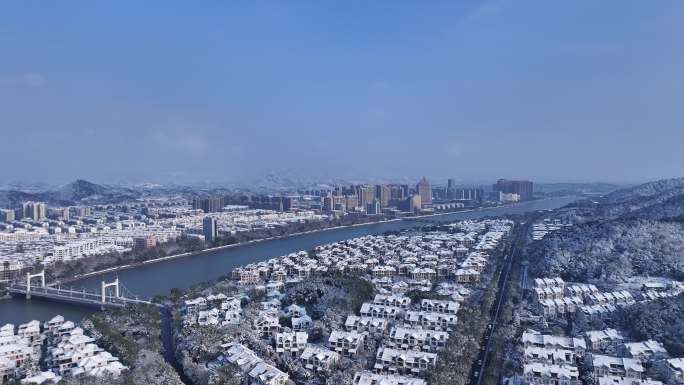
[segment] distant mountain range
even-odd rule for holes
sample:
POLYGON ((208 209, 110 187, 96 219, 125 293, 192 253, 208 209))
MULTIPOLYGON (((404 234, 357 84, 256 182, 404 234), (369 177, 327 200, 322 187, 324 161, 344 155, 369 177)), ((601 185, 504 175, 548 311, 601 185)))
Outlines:
POLYGON ((49 205, 64 206, 82 204, 90 204, 115 203, 140 198, 143 193, 137 190, 123 187, 110 186, 97 184, 83 180, 77 180, 71 183, 52 190, 42 191, 32 191, 8 190, 0 191, 0 206, 7 208, 16 208, 26 201, 39 201, 48 203, 49 205))
POLYGON ((33 186, 25 190, 13 188, 0 189, 0 208, 18 208, 22 202, 31 201, 44 202, 51 206, 69 206, 83 204, 103 204, 118 203, 153 196, 183 197, 189 199, 208 196, 225 195, 235 192, 235 190, 215 187, 211 188, 202 188, 176 185, 142 184, 130 187, 113 185, 98 184, 83 180, 77 180, 71 183, 58 187, 41 190, 33 186))

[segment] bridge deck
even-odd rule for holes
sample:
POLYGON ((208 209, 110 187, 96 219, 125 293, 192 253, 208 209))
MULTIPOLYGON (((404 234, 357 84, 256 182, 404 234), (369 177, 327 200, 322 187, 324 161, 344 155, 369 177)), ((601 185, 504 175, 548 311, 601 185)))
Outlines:
MULTIPOLYGON (((156 305, 149 301, 122 297, 118 297, 109 295, 105 296, 105 302, 102 302, 102 295, 85 291, 78 291, 69 289, 50 287, 37 287, 31 286, 30 293, 31 297, 37 297, 47 299, 84 304, 96 306, 115 307, 125 307, 126 305, 141 304, 156 305)), ((27 285, 15 284, 7 287, 7 289, 11 294, 20 295, 27 295, 27 285)))

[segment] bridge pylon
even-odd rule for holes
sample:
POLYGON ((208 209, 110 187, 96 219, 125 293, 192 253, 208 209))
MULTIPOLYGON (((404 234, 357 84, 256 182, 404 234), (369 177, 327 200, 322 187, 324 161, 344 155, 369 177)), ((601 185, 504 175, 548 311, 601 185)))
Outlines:
POLYGON ((104 281, 102 281, 101 286, 101 301, 103 305, 106 303, 106 297, 107 299, 106 292, 107 288, 112 287, 115 289, 115 298, 120 298, 119 281, 118 276, 113 282, 107 283, 104 281))
POLYGON ((45 288, 45 270, 42 270, 40 273, 32 274, 28 272, 27 273, 26 294, 26 298, 29 299, 31 298, 31 283, 32 279, 37 278, 41 278, 41 288, 45 288))

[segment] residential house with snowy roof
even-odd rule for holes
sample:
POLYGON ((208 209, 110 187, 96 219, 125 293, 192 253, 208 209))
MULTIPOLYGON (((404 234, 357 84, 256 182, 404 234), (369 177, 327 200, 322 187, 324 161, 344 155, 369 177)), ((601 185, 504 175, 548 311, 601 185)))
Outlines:
POLYGON ((640 379, 643 377, 645 370, 641 363, 637 360, 631 358, 610 356, 595 354, 590 354, 588 356, 594 377, 597 378, 604 376, 618 376, 636 379, 640 379))
POLYGON ((364 349, 366 334, 353 331, 347 331, 333 330, 328 339, 328 345, 331 349, 340 354, 347 357, 354 357, 364 349))
POLYGON ((324 347, 313 345, 309 345, 304 348, 300 358, 306 369, 317 371, 324 371, 331 370, 336 365, 339 360, 340 356, 338 353, 324 347))
POLYGON ((421 310, 427 312, 431 312, 449 314, 456 314, 460 308, 460 304, 455 301, 440 300, 424 299, 421 302, 421 310))
POLYGON ((391 348, 383 346, 378 349, 376 356, 376 361, 374 366, 374 370, 393 374, 410 374, 417 375, 421 373, 434 368, 437 360, 437 354, 433 353, 414 350, 403 350, 391 348))
POLYGON ((537 362, 524 364, 523 375, 524 383, 532 385, 547 385, 551 384, 556 385, 580 385, 579 372, 576 366, 568 365, 564 365, 548 364, 537 362))
POLYGON ((352 385, 427 385, 427 382, 423 379, 412 377, 389 374, 380 374, 367 371, 363 371, 355 373, 352 385))
POLYGON ((348 331, 355 331, 361 333, 366 332, 372 335, 382 335, 387 332, 388 324, 387 319, 381 318, 362 316, 348 315, 345 324, 345 329, 348 331))
POLYGON ((615 351, 623 343, 624 339, 620 332, 612 328, 608 328, 603 330, 591 330, 585 332, 585 338, 588 349, 597 352, 604 352, 615 351))
POLYGON ((275 337, 275 345, 277 353, 289 353, 296 356, 306 347, 308 339, 308 334, 305 332, 285 332, 283 333, 277 333, 275 337))
POLYGON ((442 349, 446 344, 448 337, 448 332, 402 327, 393 327, 388 336, 385 340, 385 344, 390 347, 406 350, 420 350, 433 352, 442 349))

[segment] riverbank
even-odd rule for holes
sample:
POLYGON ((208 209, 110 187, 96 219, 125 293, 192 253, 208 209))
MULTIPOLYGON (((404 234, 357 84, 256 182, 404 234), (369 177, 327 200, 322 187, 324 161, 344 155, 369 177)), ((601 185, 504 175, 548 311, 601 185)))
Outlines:
MULTIPOLYGON (((88 273, 89 278, 80 278, 70 284, 77 288, 95 291, 101 290, 101 280, 111 281, 118 276, 122 286, 128 293, 141 298, 152 298, 158 295, 167 295, 174 289, 183 290, 202 282, 211 282, 223 277, 237 267, 302 250, 311 250, 317 246, 369 235, 379 235, 389 231, 393 232, 428 225, 413 217, 405 220, 396 219, 391 222, 375 223, 335 229, 331 228, 297 236, 289 236, 285 239, 268 241, 264 240, 212 251, 205 250, 201 256, 187 255, 153 263, 149 262, 136 267, 129 263, 124 270, 109 270, 109 273, 93 272, 88 273)), ((35 298, 29 301, 22 298, 14 298, 9 300, 0 301, 0 324, 7 323, 20 324, 32 319, 49 319, 56 314, 63 314, 68 320, 78 321, 96 310, 59 302, 41 301, 35 298)), ((533 201, 512 205, 432 215, 435 222, 448 222, 464 220, 476 220, 480 218, 520 214, 541 210, 550 210, 564 206, 578 199, 577 197, 569 197, 533 201)))
POLYGON ((147 260, 139 262, 97 270, 92 272, 82 274, 78 274, 70 278, 60 280, 54 284, 64 284, 96 276, 120 271, 175 259, 189 257, 237 247, 269 241, 334 230, 394 222, 407 220, 418 219, 461 213, 484 210, 501 207, 503 206, 488 208, 479 208, 430 214, 381 220, 370 222, 358 223, 349 225, 335 226, 325 228, 293 233, 279 236, 262 238, 248 241, 214 247, 209 248, 197 251, 181 253, 147 260))
MULTIPOLYGON (((135 263, 112 267, 83 274, 77 274, 70 278, 60 280, 53 284, 64 284, 100 275, 134 268, 175 259, 195 256, 218 251, 228 249, 269 241, 334 230, 364 226, 375 224, 388 223, 404 220, 408 218, 392 218, 392 219, 338 226, 293 233, 279 236, 262 238, 248 241, 214 247, 196 251, 176 254, 168 256, 151 259, 135 263)), ((413 219, 419 217, 409 217, 413 219)), ((452 214, 456 212, 449 212, 452 214)))
POLYGON ((81 274, 77 274, 72 277, 59 280, 51 285, 60 284, 65 284, 102 275, 131 269, 172 260, 177 259, 191 257, 244 246, 256 244, 264 242, 330 231, 366 226, 396 222, 418 220, 422 219, 440 217, 457 214, 469 213, 506 208, 513 208, 517 206, 528 204, 532 202, 539 202, 539 200, 534 201, 521 202, 499 205, 501 206, 482 207, 460 210, 448 211, 436 213, 378 220, 376 221, 329 227, 293 233, 285 235, 256 239, 232 244, 213 247, 201 250, 176 254, 123 265, 96 270, 88 273, 81 274))

